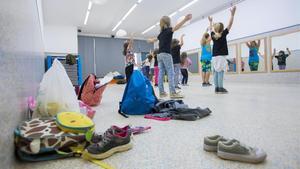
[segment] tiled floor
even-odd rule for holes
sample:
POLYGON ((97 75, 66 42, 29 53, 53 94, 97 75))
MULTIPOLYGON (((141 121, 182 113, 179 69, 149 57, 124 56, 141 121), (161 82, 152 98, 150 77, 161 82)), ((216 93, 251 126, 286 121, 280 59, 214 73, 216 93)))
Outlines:
MULTIPOLYGON (((112 124, 123 125, 127 124, 148 126, 152 126, 152 130, 147 133, 135 136, 133 142, 134 146, 133 149, 127 152, 117 154, 104 161, 117 169, 272 169, 300 169, 300 163, 300 85, 292 85, 235 83, 225 82, 225 86, 229 90, 229 94, 225 95, 218 95, 214 94, 213 87, 205 88, 201 87, 200 81, 200 77, 195 76, 191 78, 190 86, 183 87, 182 91, 186 96, 184 100, 191 107, 208 107, 214 112, 208 117, 195 121, 171 121, 163 122, 145 119, 141 116, 134 116, 126 119, 117 113, 118 107, 118 103, 122 97, 124 86, 110 85, 105 92, 101 106, 96 107, 97 113, 95 119, 98 131, 103 131, 112 124), (206 135, 220 134, 229 137, 238 139, 246 144, 260 147, 264 149, 268 155, 267 159, 264 163, 255 165, 221 160, 213 153, 208 153, 202 150, 203 139, 206 135)), ((22 163, 16 168, 25 169, 65 169, 100 168, 94 164, 75 158, 73 159, 27 164, 22 163)))

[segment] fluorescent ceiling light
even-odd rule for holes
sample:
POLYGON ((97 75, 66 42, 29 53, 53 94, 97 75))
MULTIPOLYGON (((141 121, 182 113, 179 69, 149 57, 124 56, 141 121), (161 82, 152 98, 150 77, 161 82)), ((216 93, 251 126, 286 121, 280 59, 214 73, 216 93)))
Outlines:
POLYGON ((118 28, 117 27, 122 23, 122 20, 118 22, 116 26, 111 30, 114 31, 118 28))
POLYGON ((157 26, 155 25, 154 25, 150 27, 143 32, 141 33, 144 34, 150 31, 151 30, 157 26))
POLYGON ((119 25, 120 27, 120 24, 131 14, 129 13, 133 13, 131 12, 136 8, 138 4, 139 4, 144 0, 138 0, 128 11, 122 18, 118 23, 112 30, 113 31, 115 31, 116 30, 119 25))
POLYGON ((89 1, 88 8, 89 12, 90 11, 93 3, 91 2, 93 1, 89 1))
POLYGON ((90 11, 92 7, 93 2, 91 1, 89 1, 88 8, 85 18, 84 23, 85 26, 87 23, 90 12, 90 11))
POLYGON ((122 21, 126 19, 129 15, 137 6, 137 4, 134 4, 124 16, 123 15, 122 21))
POLYGON ((168 16, 170 17, 170 18, 174 16, 179 12, 176 11, 174 12, 168 16))
POLYGON ((90 12, 91 11, 87 11, 86 16, 84 21, 84 25, 88 24, 87 23, 90 12))
POLYGON ((199 0, 194 0, 190 2, 178 10, 180 11, 180 12, 184 10, 192 5, 198 1, 199 0))

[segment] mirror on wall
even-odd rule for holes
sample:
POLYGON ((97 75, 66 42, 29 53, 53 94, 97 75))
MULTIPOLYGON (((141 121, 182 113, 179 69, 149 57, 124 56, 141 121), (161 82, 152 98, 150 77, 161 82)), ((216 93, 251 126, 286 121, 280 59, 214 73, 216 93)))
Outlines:
POLYGON ((271 62, 272 70, 275 71, 300 71, 300 31, 296 32, 295 32, 283 35, 271 37, 271 62))
POLYGON ((237 55, 238 57, 237 52, 238 54, 237 49, 237 45, 235 44, 233 45, 229 45, 228 48, 228 55, 226 56, 227 64, 227 69, 226 69, 228 73, 237 73, 237 55))
POLYGON ((259 39, 257 40, 253 40, 242 43, 241 44, 241 55, 240 57, 241 73, 246 73, 261 72, 265 72, 266 70, 266 49, 265 45, 266 45, 265 39, 259 39))

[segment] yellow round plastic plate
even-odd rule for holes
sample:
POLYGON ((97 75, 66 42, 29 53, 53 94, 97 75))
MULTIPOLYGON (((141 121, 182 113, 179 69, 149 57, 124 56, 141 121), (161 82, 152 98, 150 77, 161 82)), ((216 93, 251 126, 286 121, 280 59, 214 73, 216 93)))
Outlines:
POLYGON ((62 112, 57 114, 56 119, 57 124, 62 130, 72 132, 86 132, 95 126, 92 120, 88 117, 80 113, 74 112, 62 112))

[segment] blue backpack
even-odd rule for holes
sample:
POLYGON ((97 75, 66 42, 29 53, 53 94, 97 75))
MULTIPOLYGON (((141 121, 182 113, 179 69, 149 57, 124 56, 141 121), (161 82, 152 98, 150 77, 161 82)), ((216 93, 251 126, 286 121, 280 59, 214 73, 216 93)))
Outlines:
POLYGON ((131 115, 142 115, 147 114, 152 112, 152 109, 157 102, 157 99, 154 93, 153 87, 152 86, 149 80, 138 70, 134 70, 130 78, 130 80, 127 84, 124 92, 122 100, 120 103, 119 109, 119 113, 125 117, 128 117, 124 114, 131 115))

